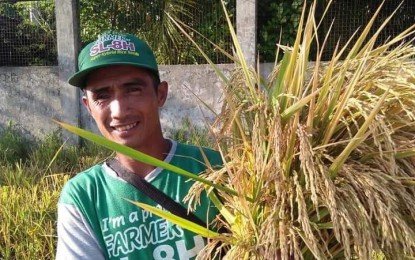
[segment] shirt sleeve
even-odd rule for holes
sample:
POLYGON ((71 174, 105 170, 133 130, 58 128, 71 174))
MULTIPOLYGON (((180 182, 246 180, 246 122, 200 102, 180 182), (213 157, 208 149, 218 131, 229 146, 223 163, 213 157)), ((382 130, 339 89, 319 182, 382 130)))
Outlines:
POLYGON ((56 256, 56 260, 87 259, 101 260, 105 259, 101 249, 90 226, 79 211, 75 206, 62 203, 58 203, 58 210, 57 231, 58 239, 56 256))

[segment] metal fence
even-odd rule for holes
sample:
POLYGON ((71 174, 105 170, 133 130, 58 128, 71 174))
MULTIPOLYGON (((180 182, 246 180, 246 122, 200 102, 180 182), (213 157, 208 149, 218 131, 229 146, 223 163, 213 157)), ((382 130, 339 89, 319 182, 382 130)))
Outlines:
MULTIPOLYGON (((153 0, 149 1, 129 0, 80 0, 80 16, 81 40, 83 45, 95 38, 102 31, 112 29, 134 33, 145 39, 156 52, 158 61, 162 64, 185 64, 206 63, 205 59, 192 44, 172 23, 166 14, 170 14, 201 33, 200 35, 193 31, 186 30, 215 63, 226 63, 231 61, 209 42, 213 42, 222 48, 232 54, 232 43, 220 2, 219 0, 153 0)), ((57 65, 56 36, 54 4, 54 0, 22 1, 8 0, 0 0, 0 66, 57 65)), ((322 59, 330 59, 337 42, 342 46, 358 28, 364 26, 372 16, 382 1, 378 0, 334 0, 321 28, 320 34, 324 37, 333 20, 333 27, 322 59)), ((383 31, 379 39, 379 43, 399 33, 415 22, 415 0, 404 0, 395 17, 383 31)), ((402 0, 386 0, 375 26, 376 29, 400 4, 402 0)), ((226 0, 231 17, 235 22, 235 8, 236 0, 226 0)), ((288 0, 269 1, 284 6, 289 5, 294 1, 288 0)), ((259 37, 257 46, 265 46, 263 38, 259 37)), ((266 13, 265 6, 258 10, 259 14, 266 13)), ((263 35, 263 28, 258 28, 258 35, 263 35)), ((258 15, 259 19, 272 19, 258 15)), ((271 49, 276 47, 273 41, 271 45, 271 49)), ((320 5, 320 13, 325 6, 320 5)), ((273 33, 278 37, 279 33, 273 33)), ((267 22, 261 21, 262 25, 267 22)))
MULTIPOLYGON (((323 60, 329 60, 333 54, 336 44, 339 43, 339 47, 343 47, 355 31, 359 35, 380 6, 383 1, 377 0, 334 0, 326 16, 323 21, 320 33, 320 39, 324 39, 332 22, 333 25, 328 38, 327 46, 323 54, 323 60)), ((369 35, 373 35, 386 19, 396 10, 396 13, 391 20, 381 32, 376 42, 376 45, 381 44, 392 37, 396 36, 409 27, 415 24, 415 0, 385 0, 369 35)), ((324 5, 320 5, 319 9, 320 15, 323 11, 324 5)), ((406 39, 407 42, 413 39, 406 39)))
MULTIPOLYGON (((205 59, 195 47, 174 24, 171 18, 180 21, 189 26, 196 31, 186 30, 214 62, 219 63, 231 62, 228 58, 215 48, 209 41, 213 42, 231 53, 231 38, 220 0, 152 0, 148 1, 126 0, 121 1, 113 0, 101 0, 98 5, 91 1, 84 0, 80 2, 81 21, 80 22, 82 43, 84 44, 96 38, 99 33, 105 30, 114 30, 133 33, 146 40, 156 53, 157 59, 161 64, 185 64, 206 63, 205 59)), ((233 20, 234 18, 236 0, 226 0, 227 6, 233 20)))
POLYGON ((54 7, 54 0, 42 0, 40 1, 0 1, 0 66, 26 66, 37 65, 46 66, 57 65, 56 38, 54 7))
MULTIPOLYGON (((204 50, 215 63, 225 63, 231 61, 208 41, 214 42, 227 51, 231 53, 231 38, 225 20, 220 0, 152 0, 148 1, 130 0, 80 0, 80 24, 81 44, 85 45, 92 40, 101 32, 108 30, 117 30, 136 34, 147 41, 156 52, 158 61, 162 64, 185 64, 206 63, 205 59, 193 45, 172 23, 167 14, 171 15, 200 32, 200 34, 187 30, 197 42, 203 46, 204 50)), ((15 0, 0 0, 0 66, 57 65, 56 36, 54 5, 54 0, 23 1, 15 0)), ((235 18, 235 0, 226 0, 232 19, 235 18)))

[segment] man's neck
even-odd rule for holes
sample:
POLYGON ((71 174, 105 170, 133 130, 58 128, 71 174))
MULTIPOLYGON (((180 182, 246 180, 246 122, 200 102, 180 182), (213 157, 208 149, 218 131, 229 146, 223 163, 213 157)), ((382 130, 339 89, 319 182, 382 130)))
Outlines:
MULTIPOLYGON (((143 178, 157 167, 147 164, 146 164, 119 153, 117 153, 116 157, 119 162, 126 168, 143 178)), ((164 160, 168 154, 171 148, 171 141, 167 139, 163 139, 164 141, 159 145, 155 145, 150 149, 146 151, 139 151, 156 158, 160 160, 164 160)))

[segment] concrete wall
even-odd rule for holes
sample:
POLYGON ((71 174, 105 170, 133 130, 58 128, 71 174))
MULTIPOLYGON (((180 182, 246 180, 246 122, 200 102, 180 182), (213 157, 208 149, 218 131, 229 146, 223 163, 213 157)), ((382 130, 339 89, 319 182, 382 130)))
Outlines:
POLYGON ((0 128, 6 127, 10 122, 16 125, 22 132, 28 136, 41 137, 57 129, 56 125, 50 123, 50 118, 59 119, 61 115, 60 102, 60 90, 58 86, 57 67, 0 67, 0 128))
MULTIPOLYGON (((67 98, 59 83, 58 67, 0 67, 0 127, 4 128, 9 122, 15 123, 28 137, 40 138, 58 129, 56 125, 50 121, 51 118, 65 121, 64 118, 68 118, 64 107, 69 104, 62 105, 67 98)), ((221 81, 209 65, 176 65, 174 66, 160 66, 161 79, 169 82, 169 94, 167 102, 161 111, 161 118, 163 127, 167 132, 180 127, 184 119, 189 118, 195 126, 205 126, 205 120, 212 122, 214 115, 197 99, 199 98, 217 112, 221 109, 222 100, 221 81)), ((77 107, 81 109, 80 123, 83 128, 97 132, 95 124, 79 100, 72 101, 72 111, 77 107)), ((228 75, 234 65, 218 65, 228 75)))

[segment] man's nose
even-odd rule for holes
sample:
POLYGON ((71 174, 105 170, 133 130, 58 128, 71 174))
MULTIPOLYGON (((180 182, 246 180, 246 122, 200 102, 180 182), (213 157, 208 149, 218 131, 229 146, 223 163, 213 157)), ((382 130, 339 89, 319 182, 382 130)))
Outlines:
POLYGON ((111 110, 111 114, 113 118, 121 118, 125 116, 128 112, 128 98, 123 95, 118 95, 117 97, 113 99, 110 106, 111 110))

